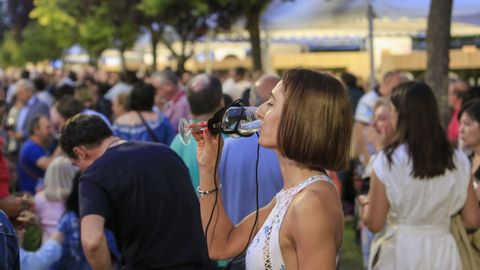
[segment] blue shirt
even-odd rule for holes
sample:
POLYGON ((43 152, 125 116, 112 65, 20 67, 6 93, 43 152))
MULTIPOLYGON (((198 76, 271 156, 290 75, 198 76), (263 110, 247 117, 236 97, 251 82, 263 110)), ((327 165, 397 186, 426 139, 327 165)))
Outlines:
POLYGON ((78 217, 75 213, 71 211, 66 211, 60 219, 58 225, 58 230, 63 233, 64 237, 64 241, 62 245, 62 254, 60 260, 50 269, 70 269, 74 270, 87 269, 91 269, 82 250, 80 234, 80 226, 78 217))
MULTIPOLYGON (((66 211, 59 220, 58 226, 58 230, 64 234, 64 241, 62 245, 62 255, 59 261, 51 267, 50 270, 62 269, 77 270, 87 270, 91 269, 85 256, 82 249, 80 233, 80 222, 76 213, 72 211, 66 211)), ((119 252, 114 238, 111 232, 106 230, 105 233, 109 249, 113 257, 111 262, 114 264, 119 265, 121 261, 119 252)))
MULTIPOLYGON (((20 132, 24 132, 24 128, 26 119, 29 111, 32 106, 38 101, 39 101, 37 97, 36 96, 32 96, 28 101, 26 105, 22 107, 22 108, 19 113, 16 125, 16 131, 20 132)), ((24 134, 23 135, 27 136, 30 134, 24 134)))
POLYGON ((47 155, 43 148, 28 138, 22 146, 20 153, 19 159, 17 163, 17 168, 19 183, 19 187, 20 191, 28 191, 35 195, 35 190, 37 183, 39 179, 44 177, 44 171, 35 164, 41 158, 47 155))
MULTIPOLYGON (((244 217, 256 210, 256 191, 255 176, 258 139, 256 135, 244 138, 229 138, 225 142, 219 167, 219 178, 223 187, 222 194, 223 204, 226 211, 233 224, 238 224, 244 217)), ((283 186, 283 179, 281 174, 277 156, 272 150, 260 147, 258 167, 258 177, 259 207, 262 207, 269 203, 276 194, 283 186)))
POLYGON ((156 141, 150 134, 150 133, 143 123, 136 125, 131 125, 119 124, 115 123, 112 127, 113 133, 117 136, 123 139, 131 141, 133 140, 138 141, 153 142, 158 142, 163 143, 169 145, 173 139, 175 135, 175 133, 167 117, 160 113, 157 120, 146 120, 146 122, 159 141, 156 141))
POLYGON ((43 244, 39 250, 33 252, 31 251, 27 251, 20 247, 20 265, 22 270, 47 270, 55 262, 59 259, 62 253, 62 249, 61 244, 54 240, 49 240, 43 244))

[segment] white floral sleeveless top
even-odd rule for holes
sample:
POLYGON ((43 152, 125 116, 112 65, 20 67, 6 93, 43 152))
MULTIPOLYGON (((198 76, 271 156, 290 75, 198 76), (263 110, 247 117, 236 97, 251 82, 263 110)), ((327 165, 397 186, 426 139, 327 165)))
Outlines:
POLYGON ((279 233, 283 219, 295 195, 309 185, 317 181, 325 181, 334 184, 332 180, 327 175, 317 175, 308 178, 298 185, 286 190, 282 190, 276 194, 276 204, 267 218, 265 222, 254 238, 249 247, 246 254, 246 270, 259 270, 263 269, 268 270, 287 270, 283 259, 279 241, 279 233))

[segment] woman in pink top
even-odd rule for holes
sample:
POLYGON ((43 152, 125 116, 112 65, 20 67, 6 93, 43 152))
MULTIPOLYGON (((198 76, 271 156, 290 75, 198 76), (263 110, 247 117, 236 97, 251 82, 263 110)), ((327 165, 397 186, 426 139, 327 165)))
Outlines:
POLYGON ((35 204, 35 210, 40 224, 42 228, 43 234, 42 240, 44 242, 49 239, 56 229, 59 219, 64 211, 64 203, 66 198, 71 190, 73 177, 77 170, 70 162, 67 158, 61 156, 58 157, 49 165, 45 174, 44 185, 44 190, 36 194, 34 198, 35 204))

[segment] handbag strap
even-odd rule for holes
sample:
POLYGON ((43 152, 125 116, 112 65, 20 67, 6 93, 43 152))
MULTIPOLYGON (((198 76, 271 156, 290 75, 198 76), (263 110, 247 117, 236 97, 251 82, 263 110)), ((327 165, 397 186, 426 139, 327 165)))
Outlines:
POLYGON ((155 142, 160 142, 160 141, 156 135, 145 120, 140 111, 136 111, 141 120, 143 124, 146 128, 150 136, 154 141, 155 142))

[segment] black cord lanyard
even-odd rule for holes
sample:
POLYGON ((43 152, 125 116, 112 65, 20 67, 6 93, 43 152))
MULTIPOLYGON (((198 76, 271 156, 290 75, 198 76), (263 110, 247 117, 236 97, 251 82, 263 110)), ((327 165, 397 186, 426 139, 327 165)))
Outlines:
MULTIPOLYGON (((234 134, 238 135, 242 137, 251 137, 254 133, 245 135, 239 132, 240 121, 243 117, 245 113, 244 107, 243 103, 241 99, 237 99, 229 105, 224 107, 216 112, 210 120, 209 118, 207 125, 212 135, 216 135, 220 133, 230 134, 234 134), (234 129, 225 131, 222 126, 222 122, 225 113, 229 107, 240 107, 242 108, 239 120, 235 124, 234 129)), ((259 213, 259 202, 258 179, 258 170, 259 154, 260 146, 261 145, 257 144, 256 172, 255 182, 256 184, 256 210, 254 223, 250 232, 248 241, 245 247, 241 253, 232 259, 233 262, 239 257, 243 255, 247 250, 258 223, 259 213)), ((213 206, 205 230, 205 237, 208 243, 208 233, 213 217, 218 201, 218 192, 216 192, 215 195, 214 205, 213 206)), ((214 175, 214 181, 215 189, 213 190, 218 190, 217 177, 217 173, 220 151, 220 144, 217 149, 217 155, 215 164, 214 175)), ((258 136, 258 133, 255 133, 258 136)))
POLYGON ((219 110, 214 114, 212 118, 208 120, 207 125, 213 136, 221 133, 232 135, 237 135, 241 137, 249 137, 253 135, 253 133, 249 134, 243 134, 239 132, 240 120, 245 116, 245 111, 242 99, 238 99, 233 102, 219 110), (235 124, 234 128, 231 130, 225 130, 222 124, 223 119, 226 111, 232 107, 240 107, 242 108, 239 120, 235 124))

